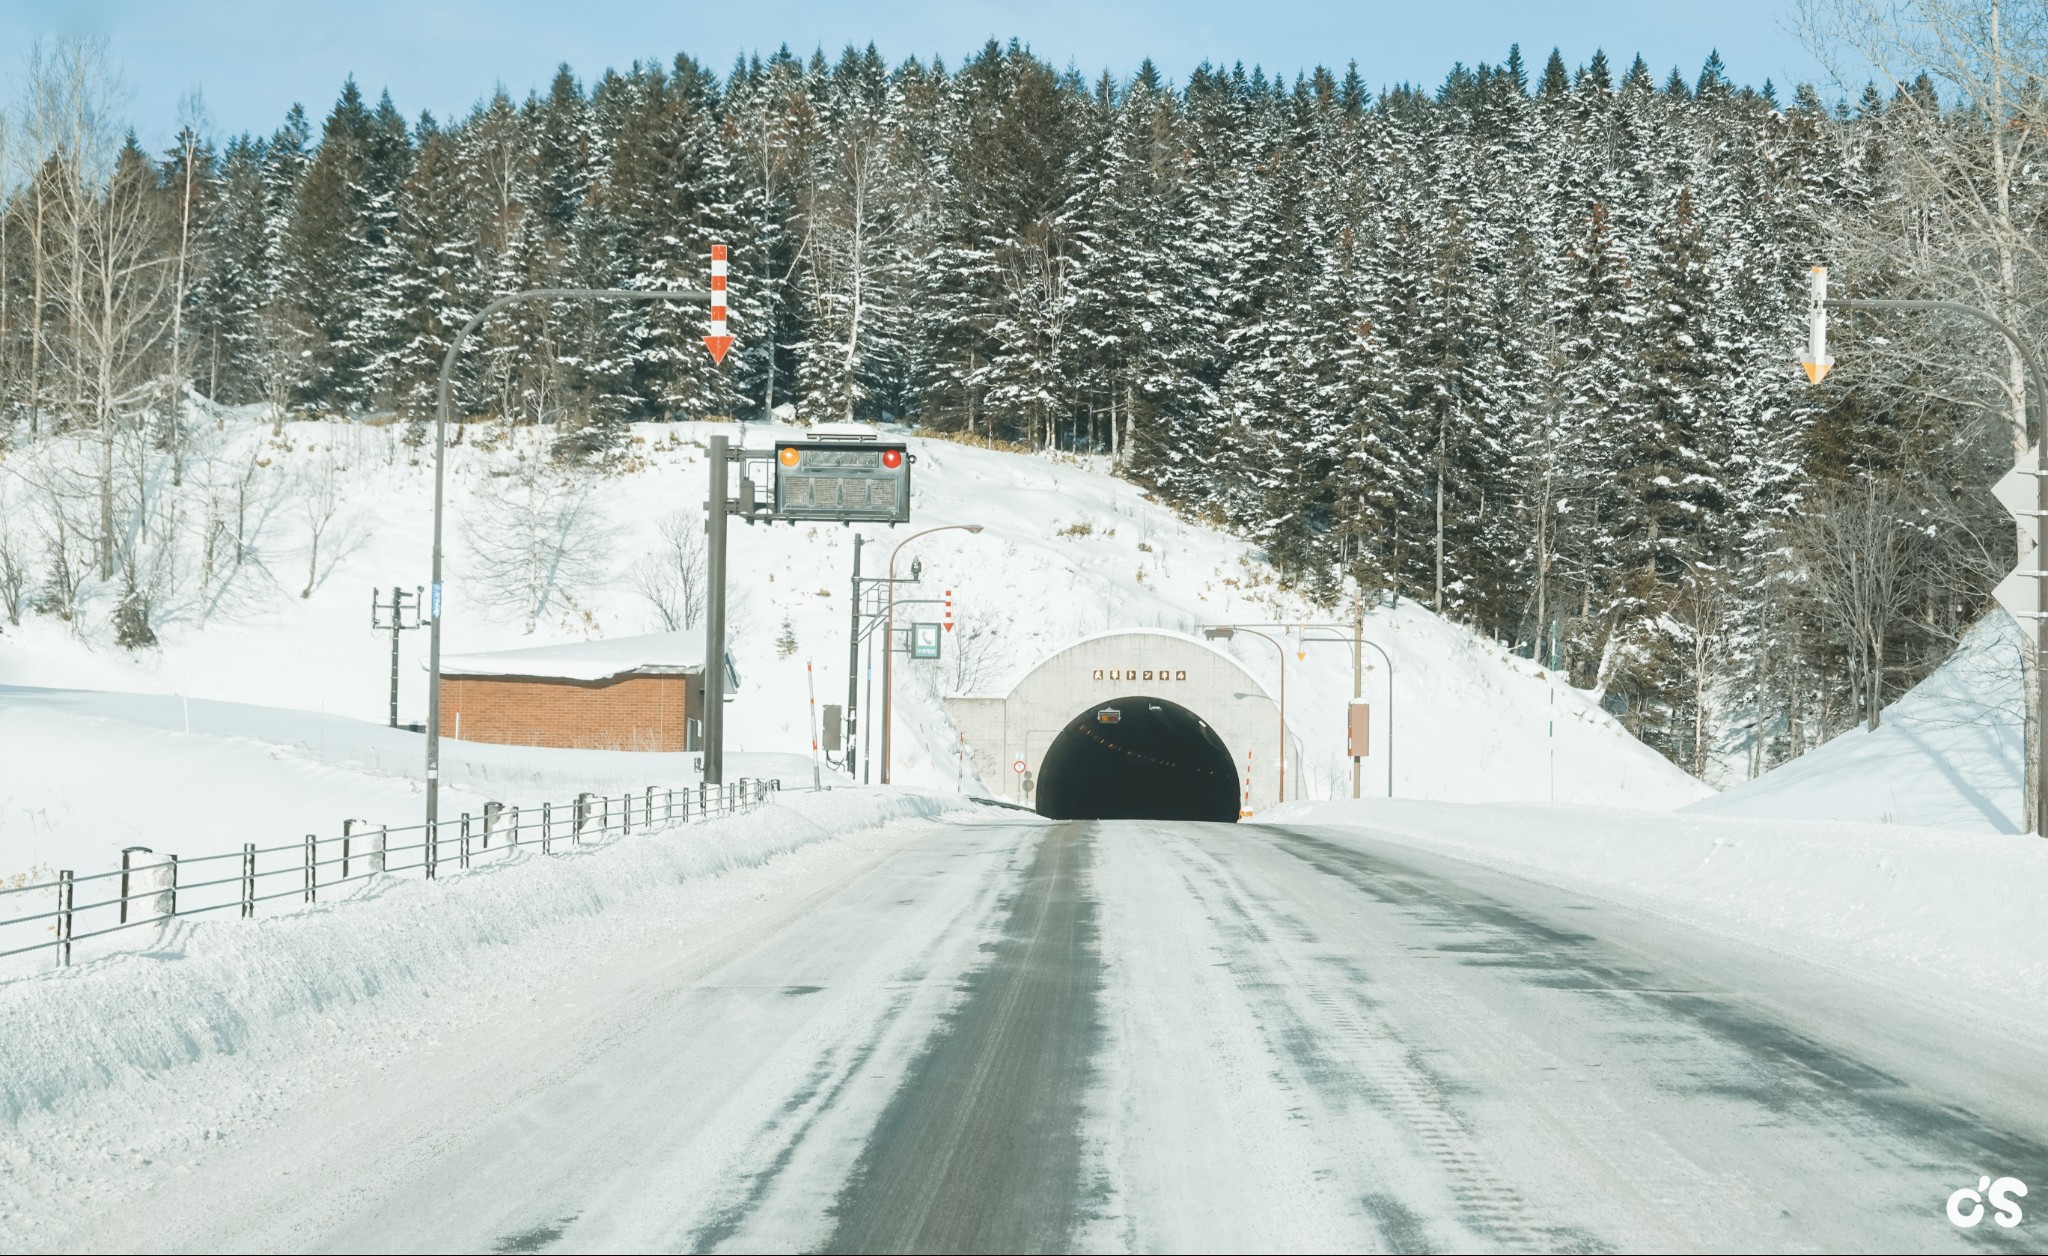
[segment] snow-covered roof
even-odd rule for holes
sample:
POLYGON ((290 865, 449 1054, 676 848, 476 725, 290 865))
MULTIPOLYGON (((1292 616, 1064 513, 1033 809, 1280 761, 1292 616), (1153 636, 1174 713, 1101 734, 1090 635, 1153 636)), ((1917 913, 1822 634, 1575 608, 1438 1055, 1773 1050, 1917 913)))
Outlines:
POLYGON ((589 681, 603 680, 628 673, 657 674, 702 673, 705 639, 702 630, 630 636, 500 651, 443 656, 441 669, 444 676, 502 676, 589 681))

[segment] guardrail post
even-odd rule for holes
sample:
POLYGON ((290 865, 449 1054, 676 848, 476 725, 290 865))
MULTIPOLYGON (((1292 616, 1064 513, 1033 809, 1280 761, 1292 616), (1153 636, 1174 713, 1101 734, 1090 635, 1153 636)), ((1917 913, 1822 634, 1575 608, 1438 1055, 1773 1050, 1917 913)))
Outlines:
POLYGON ((382 874, 387 870, 388 848, 388 829, 384 825, 365 832, 365 838, 368 848, 364 856, 370 873, 382 874))
POLYGON ((71 941, 73 934, 74 874, 72 869, 59 870, 57 927, 58 933, 58 965, 69 966, 71 959, 71 941))
POLYGON ((304 902, 311 903, 317 901, 317 840, 314 834, 308 833, 304 840, 304 902))
POLYGON ((126 924, 129 916, 130 886, 133 856, 138 853, 153 853, 150 848, 138 845, 123 847, 119 915, 118 923, 126 924))
POLYGON ((487 801, 483 810, 482 848, 487 851, 490 847, 490 843, 494 830, 498 828, 501 822, 504 805, 496 801, 487 801))
POLYGON ((584 830, 591 816, 592 809, 591 802, 596 795, 585 791, 577 796, 574 806, 574 823, 572 831, 572 841, 580 846, 584 830))
POLYGON ((645 808, 644 813, 645 827, 651 829, 655 826, 654 813, 654 802, 656 787, 650 785, 646 787, 645 796, 645 808))
MULTIPOLYGON (((631 797, 630 793, 622 794, 621 827, 622 836, 630 835, 632 814, 631 797)), ((607 809, 610 804, 607 799, 607 809)))
POLYGON ((145 865, 135 868, 132 875, 135 889, 131 896, 131 920, 138 923, 151 920, 168 919, 176 914, 177 856, 165 855, 160 863, 145 865))
POLYGON ((551 803, 544 802, 542 806, 541 833, 541 841, 542 851, 544 855, 551 853, 551 803))
MULTIPOLYGON (((374 833, 377 839, 374 848, 379 854, 369 872, 382 872, 384 868, 381 852, 383 848, 382 829, 371 830, 369 821, 360 818, 344 820, 342 834, 341 878, 345 880, 350 877, 355 854, 355 837, 359 832, 368 837, 374 833)), ((370 856, 366 854, 363 862, 372 862, 370 856)))
POLYGON ((510 817, 507 823, 507 842, 508 848, 516 849, 520 834, 520 808, 515 805, 508 809, 510 817))
POLYGON ((461 814, 460 825, 459 868, 466 869, 470 866, 472 823, 471 813, 465 812, 461 814))
POLYGON ((243 852, 241 882, 241 917, 246 918, 252 917, 254 913, 256 873, 255 869, 256 847, 254 842, 244 843, 243 852))

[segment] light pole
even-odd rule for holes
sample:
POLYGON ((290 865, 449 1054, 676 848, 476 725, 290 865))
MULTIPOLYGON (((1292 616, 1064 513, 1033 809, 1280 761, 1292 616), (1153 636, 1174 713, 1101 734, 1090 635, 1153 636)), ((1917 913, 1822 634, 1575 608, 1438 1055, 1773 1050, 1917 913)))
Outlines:
MULTIPOLYGON (((426 721, 425 840, 431 847, 437 836, 438 811, 441 628, 442 618, 444 501, 446 432, 451 403, 452 372, 463 345, 495 311, 516 303, 539 300, 564 300, 598 302, 669 301, 710 305, 712 292, 695 290, 568 289, 530 289, 501 297, 485 305, 451 340, 440 369, 435 429, 435 452, 430 603, 427 617, 430 635, 428 712, 426 721)), ((706 667, 722 666, 722 660, 707 660, 706 667)))
POLYGON ((979 534, 984 528, 979 524, 954 524, 926 529, 905 538, 892 549, 888 566, 887 609, 883 643, 884 651, 883 685, 884 691, 881 721, 881 784, 890 784, 890 767, 893 702, 893 656, 895 651, 893 633, 894 583, 894 565, 897 555, 904 546, 923 536, 949 530, 961 530, 979 534))
POLYGON ((1812 339, 1809 358, 1804 360, 1810 381, 1817 384, 1834 362, 1825 354, 1826 310, 1935 310, 1960 314, 1983 323, 2004 336, 2025 364, 2043 426, 2037 449, 2035 508, 2033 512, 2036 534, 2036 592, 2034 602, 2035 718, 2025 723, 2028 740, 2027 769, 2032 778, 2027 800, 2032 832, 2048 836, 2048 736, 2043 736, 2043 723, 2048 721, 2048 612, 2048 555, 2048 385, 2035 355, 2013 327, 1986 310, 1958 302, 1930 300, 1827 299, 1826 294, 1826 268, 1813 268, 1812 339))
MULTIPOLYGON (((1369 647, 1380 656, 1387 669, 1387 707, 1386 788, 1388 797, 1393 798, 1394 686, 1394 669, 1390 658, 1382 647, 1364 638, 1360 632, 1347 637, 1335 638, 1301 637, 1303 644, 1319 642, 1346 644, 1353 646, 1354 701, 1362 697, 1362 657, 1359 651, 1369 647)), ((1332 629, 1352 632, 1353 625, 1331 624, 1298 624, 1297 629, 1332 629)), ((1361 785, 1356 759, 1354 759, 1353 785, 1355 798, 1360 797, 1361 785)))
POLYGON ((1279 790, 1276 800, 1285 802, 1285 775, 1287 731, 1285 707, 1286 700, 1285 648, 1278 640, 1265 633, 1243 625, 1213 625, 1203 627, 1204 636, 1210 639, 1230 640, 1236 632, 1245 632, 1265 640, 1274 646, 1279 655, 1280 669, 1279 696, 1279 790))

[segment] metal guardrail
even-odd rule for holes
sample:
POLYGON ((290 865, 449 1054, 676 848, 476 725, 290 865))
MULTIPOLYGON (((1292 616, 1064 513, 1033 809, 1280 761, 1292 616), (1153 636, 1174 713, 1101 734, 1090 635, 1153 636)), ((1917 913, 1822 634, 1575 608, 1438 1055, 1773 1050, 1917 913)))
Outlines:
POLYGON ((0 960, 51 950, 59 967, 72 963, 74 944, 184 918, 237 909, 242 918, 255 916, 257 904, 287 899, 315 904, 321 892, 377 877, 416 871, 431 881, 449 869, 469 869, 473 861, 536 848, 543 857, 629 835, 637 828, 650 832, 752 811, 779 790, 779 781, 742 779, 722 787, 646 788, 643 794, 602 795, 587 792, 568 802, 525 807, 486 802, 481 818, 469 813, 439 823, 430 837, 426 825, 386 826, 359 820, 345 821, 339 836, 306 835, 298 842, 265 847, 245 842, 240 851, 185 859, 135 848, 123 854, 123 868, 80 876, 65 868, 51 880, 0 889, 0 960), (12 914, 33 895, 51 895, 52 909, 12 914), (88 888, 88 902, 77 901, 81 886, 88 888))

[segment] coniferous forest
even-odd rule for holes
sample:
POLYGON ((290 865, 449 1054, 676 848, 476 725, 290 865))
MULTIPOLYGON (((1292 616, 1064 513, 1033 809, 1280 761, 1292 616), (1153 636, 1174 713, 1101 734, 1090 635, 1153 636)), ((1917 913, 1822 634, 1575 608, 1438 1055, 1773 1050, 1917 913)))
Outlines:
MULTIPOLYGON (((486 99, 464 118, 413 116, 347 82, 326 110, 293 109, 270 134, 217 137, 188 125, 168 151, 146 151, 95 113, 90 59, 75 50, 42 63, 10 125, 0 235, 0 437, 17 450, 68 437, 105 450, 101 503, 56 540, 20 529, 0 553, 11 615, 69 605, 82 578, 135 592, 125 457, 177 458, 188 400, 399 422, 426 440, 439 365, 453 333, 491 297, 529 287, 703 287, 713 241, 730 245, 732 355, 716 367, 703 349, 701 307, 519 307, 489 322, 462 366, 456 405, 468 424, 540 425, 558 461, 602 471, 639 422, 710 416, 899 422, 928 433, 1105 460, 1182 510, 1257 539, 1284 578, 1322 600, 1409 598, 1559 669, 1687 770, 1752 775, 1866 719, 1941 661, 1980 614, 2012 554, 2012 525, 1983 491, 2026 442, 2000 349, 1945 330, 1945 352, 1900 350, 1925 324, 1838 324, 1839 371, 1816 389, 1800 373, 1808 266, 1833 261, 1839 282, 1869 295, 1923 295, 1930 269, 1882 262, 1873 238, 1924 239, 1943 214, 1943 192, 1902 173, 1903 114, 1936 115, 1970 142, 1971 117, 1927 84, 1851 97, 1731 82, 1717 56, 1686 74, 1595 58, 1455 66, 1437 86, 1370 85, 1341 67, 1282 80, 1238 65, 1085 80, 1010 42, 957 62, 887 61, 875 48, 745 59, 721 73, 686 56, 580 79, 565 66, 543 93, 486 99)), ((2040 189, 2015 174, 2020 218, 2040 189)))

